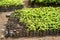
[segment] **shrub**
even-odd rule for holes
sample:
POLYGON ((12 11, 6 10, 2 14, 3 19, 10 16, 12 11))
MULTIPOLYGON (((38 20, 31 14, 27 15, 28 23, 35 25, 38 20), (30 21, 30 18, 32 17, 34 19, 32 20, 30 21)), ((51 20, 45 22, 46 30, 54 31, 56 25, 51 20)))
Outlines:
POLYGON ((23 4, 23 0, 0 0, 0 7, 3 6, 7 6, 7 7, 11 6, 15 6, 22 5, 23 4))
POLYGON ((34 1, 36 3, 55 3, 53 2, 58 3, 60 4, 60 0, 30 0, 32 3, 34 1))
POLYGON ((19 22, 26 25, 25 27, 26 27, 28 31, 34 30, 35 31, 45 30, 43 31, 48 30, 57 30, 55 29, 59 30, 60 28, 60 8, 59 7, 53 8, 55 7, 41 7, 39 8, 26 8, 21 10, 17 10, 12 16, 17 17, 19 20, 19 22))

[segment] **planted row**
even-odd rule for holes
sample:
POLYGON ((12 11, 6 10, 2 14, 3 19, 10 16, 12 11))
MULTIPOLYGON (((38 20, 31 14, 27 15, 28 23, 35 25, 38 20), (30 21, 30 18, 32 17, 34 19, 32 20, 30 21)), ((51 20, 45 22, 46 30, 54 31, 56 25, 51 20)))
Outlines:
POLYGON ((18 6, 23 4, 23 0, 0 0, 0 7, 3 7, 1 6, 5 7, 14 6, 18 6))
POLYGON ((55 7, 42 7, 38 8, 28 8, 20 10, 18 10, 11 16, 17 17, 18 18, 20 23, 24 24, 28 31, 32 31, 30 30, 36 31, 45 30, 43 31, 48 30, 57 30, 55 29, 59 30, 60 28, 60 8, 59 7, 53 8, 55 7))
POLYGON ((60 0, 30 0, 32 3, 34 1, 36 3, 59 3, 60 5, 60 0))

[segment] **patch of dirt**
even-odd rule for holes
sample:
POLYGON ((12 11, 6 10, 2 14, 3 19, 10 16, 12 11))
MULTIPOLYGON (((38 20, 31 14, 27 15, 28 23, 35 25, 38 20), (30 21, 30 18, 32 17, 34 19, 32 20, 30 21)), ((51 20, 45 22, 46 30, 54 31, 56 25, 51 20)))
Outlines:
POLYGON ((5 40, 60 40, 60 36, 47 36, 45 37, 30 37, 29 39, 29 37, 17 38, 8 38, 5 40))
POLYGON ((10 12, 0 12, 0 39, 2 35, 4 35, 5 28, 6 28, 5 24, 7 23, 8 19, 7 17, 6 19, 6 15, 12 13, 10 12))

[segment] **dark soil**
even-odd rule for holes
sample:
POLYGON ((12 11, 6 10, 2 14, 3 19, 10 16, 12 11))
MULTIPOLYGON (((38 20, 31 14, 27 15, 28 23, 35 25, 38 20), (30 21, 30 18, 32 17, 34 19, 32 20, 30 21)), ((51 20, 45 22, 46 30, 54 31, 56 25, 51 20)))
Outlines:
POLYGON ((5 12, 14 11, 20 9, 24 8, 23 7, 23 5, 18 5, 20 6, 15 6, 3 7, 4 6, 0 7, 0 12, 5 12))

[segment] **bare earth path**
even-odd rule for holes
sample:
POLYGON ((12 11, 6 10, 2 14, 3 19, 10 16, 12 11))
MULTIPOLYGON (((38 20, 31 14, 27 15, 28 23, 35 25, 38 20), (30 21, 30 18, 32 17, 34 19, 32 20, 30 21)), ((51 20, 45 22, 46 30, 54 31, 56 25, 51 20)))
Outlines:
POLYGON ((8 19, 6 18, 6 14, 9 12, 0 12, 0 38, 2 34, 3 34, 2 29, 5 29, 5 24, 7 23, 8 19))
MULTIPOLYGON (((47 36, 43 37, 30 37, 29 39, 29 37, 17 38, 12 38, 2 39, 4 40, 60 40, 60 36, 47 36)), ((10 13, 12 12, 0 12, 0 36, 1 38, 1 34, 2 36, 4 32, 1 30, 1 29, 5 29, 5 24, 7 23, 8 19, 7 17, 6 19, 6 14, 10 13)), ((0 39, 0 40, 1 40, 1 39, 0 39)))

